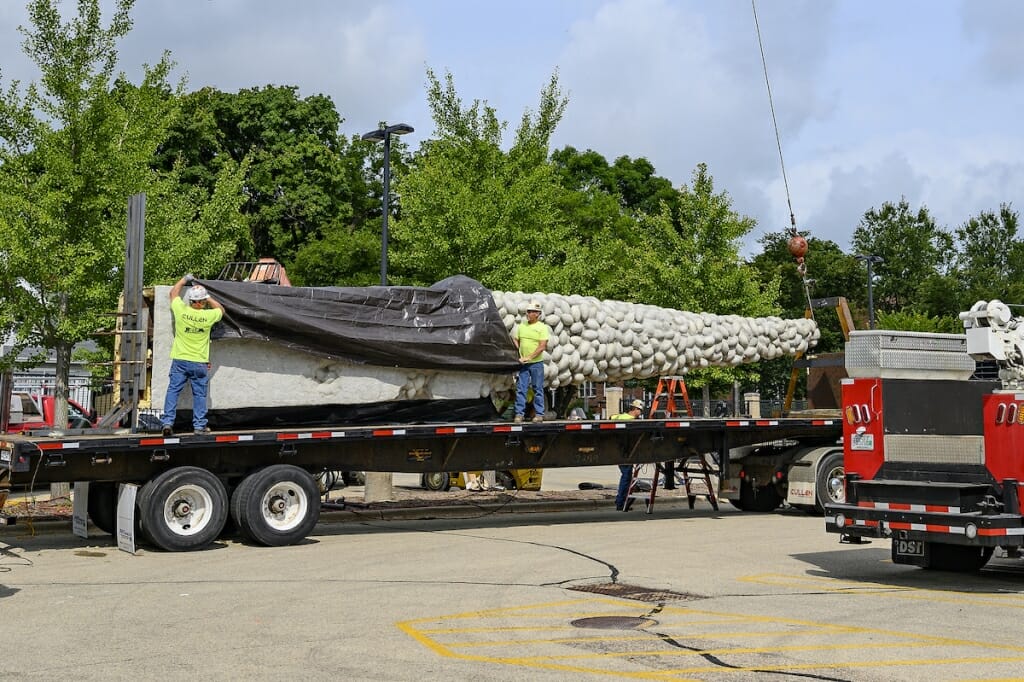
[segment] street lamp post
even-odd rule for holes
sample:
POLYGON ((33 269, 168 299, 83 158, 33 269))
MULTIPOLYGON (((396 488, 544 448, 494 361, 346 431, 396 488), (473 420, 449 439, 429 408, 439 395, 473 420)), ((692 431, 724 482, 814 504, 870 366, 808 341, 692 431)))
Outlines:
MULTIPOLYGON (((363 135, 361 139, 376 142, 383 141, 384 145, 381 255, 380 272, 380 286, 387 286, 388 235, 390 185, 390 140, 392 135, 402 135, 414 132, 413 126, 402 123, 376 129, 363 135)), ((393 478, 390 472, 367 472, 364 491, 364 501, 369 502, 387 501, 393 499, 393 478)))
POLYGON ((388 227, 389 213, 390 179, 390 139, 392 135, 402 135, 414 132, 414 128, 407 124, 397 124, 374 130, 362 135, 363 140, 384 142, 383 177, 383 202, 381 263, 380 268, 380 286, 387 286, 388 227))
POLYGON ((873 265, 885 261, 881 256, 869 254, 867 255, 855 255, 855 258, 866 263, 867 271, 867 283, 868 305, 869 329, 875 329, 875 315, 873 301, 873 265))

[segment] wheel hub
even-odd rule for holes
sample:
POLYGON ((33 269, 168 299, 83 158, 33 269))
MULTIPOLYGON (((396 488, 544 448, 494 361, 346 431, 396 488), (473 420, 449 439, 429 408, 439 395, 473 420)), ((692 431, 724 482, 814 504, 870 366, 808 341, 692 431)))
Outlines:
POLYGON ((270 501, 268 506, 271 513, 278 514, 282 513, 287 508, 287 502, 282 496, 274 496, 270 501))
POLYGON ((181 518, 189 515, 192 510, 191 504, 186 500, 177 500, 173 506, 173 513, 176 517, 181 518))

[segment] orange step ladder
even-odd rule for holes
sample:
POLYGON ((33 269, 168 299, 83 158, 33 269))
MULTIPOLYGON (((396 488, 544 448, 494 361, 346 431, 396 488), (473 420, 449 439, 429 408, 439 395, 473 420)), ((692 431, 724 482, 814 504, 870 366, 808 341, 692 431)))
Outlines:
POLYGON ((660 377, 651 404, 649 418, 654 418, 655 414, 658 409, 660 399, 664 397, 665 403, 664 411, 667 417, 679 416, 680 412, 676 409, 676 399, 680 398, 682 402, 681 406, 685 406, 685 414, 693 417, 693 413, 684 378, 680 376, 666 376, 660 377))

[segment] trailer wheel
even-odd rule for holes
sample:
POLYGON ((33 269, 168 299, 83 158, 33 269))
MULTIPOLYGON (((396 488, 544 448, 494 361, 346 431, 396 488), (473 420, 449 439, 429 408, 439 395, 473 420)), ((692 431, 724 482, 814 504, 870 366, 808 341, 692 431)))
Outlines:
POLYGON ((985 566, 993 554, 995 547, 983 547, 956 545, 937 543, 929 543, 930 560, 927 569, 962 573, 978 571, 985 566))
POLYGON ((295 543, 305 538, 312 530, 319 518, 320 507, 317 484, 312 476, 303 469, 290 465, 276 464, 257 471, 246 478, 236 489, 231 501, 231 512, 243 534, 255 542, 268 546, 281 546, 295 543))
POLYGON ((816 484, 816 501, 815 508, 818 514, 824 514, 825 504, 841 504, 846 502, 845 489, 845 472, 842 452, 834 452, 825 456, 819 463, 816 484))
POLYGON ((88 496, 88 515, 93 524, 101 531, 113 535, 116 531, 116 521, 118 494, 118 484, 114 482, 90 482, 88 496))
POLYGON ((165 471, 144 485, 138 497, 139 518, 145 535, 152 543, 167 551, 190 551, 205 548, 218 537, 225 524, 227 516, 227 493, 221 481, 209 471, 196 467, 184 466, 165 471))
POLYGON ((451 478, 449 473, 445 472, 433 472, 421 474, 421 486, 425 489, 433 491, 448 491, 451 487, 451 478))

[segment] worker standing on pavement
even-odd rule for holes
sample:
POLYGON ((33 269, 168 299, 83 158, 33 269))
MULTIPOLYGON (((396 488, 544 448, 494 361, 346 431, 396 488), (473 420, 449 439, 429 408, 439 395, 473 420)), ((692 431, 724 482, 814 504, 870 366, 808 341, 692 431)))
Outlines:
POLYGON ((550 331, 546 324, 539 319, 542 311, 541 305, 536 301, 531 301, 526 310, 527 320, 519 324, 513 332, 513 342, 518 349, 521 366, 518 375, 514 422, 522 422, 526 411, 527 394, 531 385, 534 391, 533 405, 535 413, 533 422, 542 422, 545 411, 544 396, 544 366, 543 355, 550 337, 550 331))
MULTIPOLYGON (((625 509, 626 500, 633 473, 633 465, 619 464, 620 474, 620 478, 615 501, 615 506, 616 510, 621 511, 625 509)), ((630 404, 630 408, 627 412, 618 414, 611 416, 612 420, 631 420, 639 418, 643 412, 644 404, 640 399, 634 399, 630 404)))
POLYGON ((193 427, 196 434, 210 433, 207 427, 207 397, 209 364, 210 334, 212 327, 223 318, 224 307, 209 295, 205 287, 194 283, 194 275, 188 274, 180 279, 172 288, 169 295, 171 309, 174 320, 174 338, 172 347, 168 386, 161 423, 164 436, 172 436, 178 398, 186 383, 190 383, 193 399, 193 427), (190 287, 182 298, 181 293, 186 284, 190 287))

